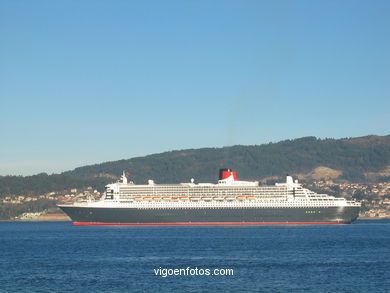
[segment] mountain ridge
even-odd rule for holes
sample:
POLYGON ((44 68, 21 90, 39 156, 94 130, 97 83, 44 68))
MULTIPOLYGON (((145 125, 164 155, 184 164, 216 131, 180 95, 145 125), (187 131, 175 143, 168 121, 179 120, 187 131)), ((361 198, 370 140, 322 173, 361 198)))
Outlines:
MULTIPOLYGON (((146 180, 145 175, 155 176, 154 171, 159 168, 163 171, 168 171, 168 175, 153 179, 161 180, 161 183, 166 183, 165 178, 172 182, 180 182, 179 178, 184 177, 179 174, 174 179, 170 174, 184 169, 190 170, 202 180, 215 180, 218 169, 227 167, 238 170, 242 177, 255 179, 259 177, 278 176, 288 173, 296 174, 300 171, 311 172, 317 167, 326 167, 337 170, 335 162, 325 162, 327 156, 343 157, 346 162, 355 160, 357 165, 368 172, 381 172, 390 162, 390 135, 384 136, 369 135, 361 137, 336 139, 318 139, 312 136, 259 145, 239 145, 217 148, 205 148, 176 150, 139 157, 108 162, 75 168, 74 170, 62 173, 83 177, 88 176, 95 176, 100 173, 105 173, 112 177, 119 176, 122 171, 136 172, 132 175, 136 179, 146 180), (252 171, 248 172, 237 163, 242 158, 252 171), (314 163, 309 167, 300 167, 300 162, 310 160, 314 163), (206 162, 211 163, 212 172, 208 172, 202 164, 206 162), (274 165, 281 160, 283 168, 287 166, 286 170, 282 171, 274 165), (176 162, 177 166, 172 166, 172 160, 176 162), (319 157, 313 159, 313 152, 319 157), (363 166, 366 161, 371 163, 363 166), (254 173, 256 169, 261 172, 254 173), (141 172, 147 174, 141 176, 141 172), (352 145, 357 147, 348 148, 352 145), (164 167, 159 166, 162 162, 164 167), (261 166, 266 166, 262 170, 261 166), (200 175, 198 170, 202 170, 200 175), (339 150, 335 150, 338 146, 339 150)), ((347 170, 347 176, 352 177, 351 170, 347 170)), ((363 178, 364 173, 357 176, 363 178)))
POLYGON ((320 179, 323 173, 329 174, 323 178, 360 182, 380 180, 388 181, 390 167, 390 135, 382 136, 370 135, 361 137, 336 139, 327 138, 319 139, 313 136, 285 140, 278 142, 259 145, 239 145, 217 148, 208 148, 176 150, 139 157, 114 161, 79 167, 59 174, 48 175, 44 173, 31 176, 6 176, 0 177, 0 195, 46 192, 70 188, 77 188, 88 186, 103 190, 105 184, 113 181, 124 171, 132 173, 131 180, 139 184, 145 183, 149 179, 153 179, 157 183, 169 183, 188 182, 191 178, 195 178, 197 182, 216 182, 219 168, 230 168, 236 170, 240 178, 251 180, 261 180, 268 177, 272 181, 290 174, 306 180, 320 179))

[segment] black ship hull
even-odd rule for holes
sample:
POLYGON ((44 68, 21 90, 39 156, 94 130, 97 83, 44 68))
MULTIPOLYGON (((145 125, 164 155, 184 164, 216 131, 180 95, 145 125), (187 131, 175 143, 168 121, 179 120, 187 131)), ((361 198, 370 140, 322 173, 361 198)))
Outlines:
POLYGON ((278 224, 345 224, 352 223, 358 216, 360 208, 355 206, 339 207, 304 207, 272 208, 157 208, 121 208, 66 206, 59 206, 74 222, 75 225, 102 225, 106 224, 111 225, 189 225, 223 225, 278 224))

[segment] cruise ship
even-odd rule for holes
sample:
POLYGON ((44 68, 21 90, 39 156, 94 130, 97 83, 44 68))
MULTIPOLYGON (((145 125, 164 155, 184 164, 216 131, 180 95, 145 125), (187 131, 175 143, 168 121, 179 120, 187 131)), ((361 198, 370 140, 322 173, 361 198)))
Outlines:
POLYGON ((141 185, 130 182, 124 173, 116 183, 108 184, 102 198, 98 200, 88 200, 71 202, 58 205, 72 220, 74 225, 238 225, 299 224, 350 224, 359 216, 360 203, 324 194, 319 194, 305 188, 290 176, 286 176, 286 183, 277 183, 273 186, 264 186, 258 181, 247 181, 239 180, 236 172, 230 169, 221 169, 219 173, 219 179, 217 183, 196 183, 192 178, 188 183, 172 184, 157 184, 152 180, 148 180, 148 184, 141 185))

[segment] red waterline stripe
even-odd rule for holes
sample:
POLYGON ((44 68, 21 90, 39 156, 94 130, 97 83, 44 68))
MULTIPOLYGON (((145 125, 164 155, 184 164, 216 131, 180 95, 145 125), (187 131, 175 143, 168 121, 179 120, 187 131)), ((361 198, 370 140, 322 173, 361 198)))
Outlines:
POLYGON ((329 224, 345 224, 342 222, 229 222, 223 223, 219 222, 215 223, 211 222, 203 223, 105 223, 83 222, 73 222, 73 225, 79 226, 98 225, 122 225, 145 226, 168 226, 199 225, 317 225, 322 224, 320 225, 329 224))

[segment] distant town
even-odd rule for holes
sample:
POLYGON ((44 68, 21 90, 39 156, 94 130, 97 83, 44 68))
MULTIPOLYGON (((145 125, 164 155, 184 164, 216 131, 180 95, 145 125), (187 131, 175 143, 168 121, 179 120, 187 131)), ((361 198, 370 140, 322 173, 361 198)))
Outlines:
POLYGON ((356 199, 362 203, 360 218, 390 218, 390 182, 374 183, 337 183, 330 180, 325 181, 321 180, 305 185, 310 189, 336 196, 344 197, 348 199, 356 199))
MULTIPOLYGON (((30 196, 25 195, 9 196, 0 199, 0 220, 29 221, 39 220, 44 221, 69 220, 70 219, 56 207, 56 204, 62 202, 92 199, 96 199, 102 196, 102 193, 91 187, 87 187, 81 189, 73 188, 59 192, 55 191, 43 194, 30 196)), ((390 218, 390 183, 386 182, 378 183, 349 183, 345 182, 341 183, 335 182, 331 180, 318 180, 308 184, 304 184, 304 186, 319 193, 325 193, 336 196, 359 200, 362 204, 360 218, 365 219, 371 219, 390 218)))
POLYGON ((32 221, 37 220, 47 221, 70 220, 60 209, 56 207, 57 203, 72 201, 91 199, 96 199, 100 197, 101 193, 91 187, 81 189, 73 188, 59 192, 58 191, 37 195, 28 196, 23 195, 13 196, 8 196, 0 200, 0 220, 32 221))

